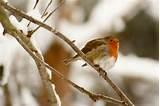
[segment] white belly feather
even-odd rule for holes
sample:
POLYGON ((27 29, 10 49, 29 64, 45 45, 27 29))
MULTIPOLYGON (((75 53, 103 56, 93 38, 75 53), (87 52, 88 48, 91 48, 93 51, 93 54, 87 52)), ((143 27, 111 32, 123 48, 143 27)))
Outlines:
POLYGON ((102 57, 101 59, 97 59, 93 62, 96 64, 100 65, 100 67, 106 70, 106 71, 113 67, 115 63, 115 61, 116 61, 114 57, 104 56, 106 57, 102 57))

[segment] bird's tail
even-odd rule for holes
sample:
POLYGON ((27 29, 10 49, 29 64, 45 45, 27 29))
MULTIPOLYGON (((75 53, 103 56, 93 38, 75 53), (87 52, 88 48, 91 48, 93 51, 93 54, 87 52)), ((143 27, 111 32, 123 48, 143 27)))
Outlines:
POLYGON ((77 55, 68 59, 66 59, 63 61, 66 65, 70 64, 70 63, 75 61, 78 60, 78 56, 77 55))

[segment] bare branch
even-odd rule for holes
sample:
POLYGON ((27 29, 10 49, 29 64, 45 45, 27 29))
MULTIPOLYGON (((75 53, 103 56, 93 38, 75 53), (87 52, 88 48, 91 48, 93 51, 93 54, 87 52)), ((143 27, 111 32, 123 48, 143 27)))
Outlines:
POLYGON ((43 13, 41 17, 42 19, 45 15, 47 10, 51 4, 53 0, 50 0, 48 4, 43 13))
POLYGON ((21 39, 17 37, 16 39, 18 40, 18 41, 28 53, 32 56, 34 60, 39 62, 46 66, 47 68, 54 72, 55 72, 55 74, 63 80, 70 84, 71 85, 75 88, 79 90, 80 92, 84 93, 90 97, 93 101, 96 101, 101 99, 106 101, 109 102, 116 104, 120 104, 125 105, 125 102, 124 101, 120 101, 116 99, 106 96, 97 94, 93 94, 90 92, 79 86, 66 78, 65 78, 63 74, 62 74, 58 71, 43 61, 33 53, 34 52, 30 50, 23 42, 22 40, 21 42, 21 39))
MULTIPOLYGON (((48 89, 52 89, 50 87, 51 83, 49 79, 48 80, 48 75, 44 72, 46 72, 45 66, 46 67, 55 72, 56 72, 56 73, 60 78, 64 80, 83 93, 87 94, 91 99, 95 101, 100 99, 107 100, 105 101, 110 102, 118 104, 124 104, 124 102, 122 101, 117 100, 110 97, 105 96, 101 95, 93 94, 81 87, 80 87, 71 81, 65 78, 61 73, 57 71, 53 68, 44 62, 43 58, 34 47, 35 50, 31 50, 34 48, 29 46, 32 44, 28 43, 27 44, 25 39, 27 39, 27 42, 29 42, 27 38, 22 37, 22 36, 26 36, 20 31, 19 31, 13 27, 11 23, 9 23, 9 19, 8 22, 6 23, 8 23, 11 24, 13 30, 12 30, 9 28, 8 30, 6 25, 3 24, 6 24, 2 22, 4 22, 4 20, 0 20, 2 23, 2 24, 7 31, 7 33, 8 33, 14 36, 24 49, 32 56, 36 63, 38 68, 40 71, 40 76, 41 74, 43 81, 44 79, 44 84, 46 85, 48 89)), ((49 92, 53 94, 55 93, 51 92, 49 92)), ((0 15, 1 17, 1 13, 0 15)))
POLYGON ((127 105, 131 106, 135 106, 134 105, 130 100, 121 90, 117 85, 116 87, 116 83, 115 85, 111 79, 110 79, 105 71, 106 70, 104 70, 98 66, 98 67, 93 64, 92 62, 87 59, 83 52, 78 49, 68 38, 61 33, 59 32, 55 29, 45 24, 44 23, 37 20, 31 17, 20 11, 16 9, 1 1, 0 0, 0 4, 6 9, 14 14, 22 17, 27 19, 28 20, 29 20, 34 23, 41 26, 42 27, 53 33, 57 36, 62 39, 71 46, 76 53, 91 66, 93 67, 91 68, 94 68, 104 80, 110 84, 110 85, 121 98, 121 99, 125 101, 127 105))
MULTIPOLYGON (((118 100, 107 96, 96 94, 94 94, 88 91, 74 83, 66 78, 65 78, 63 74, 62 74, 58 71, 46 63, 34 54, 33 51, 30 50, 26 45, 20 38, 16 36, 17 41, 21 44, 24 49, 31 55, 34 60, 38 62, 43 64, 44 65, 49 69, 54 72, 55 72, 55 74, 63 80, 70 84, 72 86, 77 89, 81 92, 87 95, 94 101, 100 100, 101 99, 106 101, 109 102, 116 104, 120 104, 125 105, 125 102, 123 101, 118 100)), ((51 80, 49 79, 48 79, 49 81, 51 80)))
MULTIPOLYGON (((11 35, 16 38, 18 42, 21 42, 21 45, 24 45, 28 46, 30 50, 33 50, 31 51, 35 53, 35 55, 37 55, 42 61, 43 59, 43 58, 41 54, 34 46, 30 40, 20 31, 15 28, 10 22, 4 10, 4 7, 3 9, 1 5, 0 7, 0 21, 2 24, 7 33, 11 35), (23 40, 23 44, 22 43, 23 40)), ((44 65, 41 63, 37 61, 35 61, 37 65, 39 72, 40 75, 43 82, 43 83, 47 89, 49 98, 48 97, 49 101, 49 102, 51 106, 55 106, 57 103, 56 97, 54 91, 53 93, 53 89, 50 81, 48 81, 48 77, 49 79, 47 72, 45 65, 44 65)))

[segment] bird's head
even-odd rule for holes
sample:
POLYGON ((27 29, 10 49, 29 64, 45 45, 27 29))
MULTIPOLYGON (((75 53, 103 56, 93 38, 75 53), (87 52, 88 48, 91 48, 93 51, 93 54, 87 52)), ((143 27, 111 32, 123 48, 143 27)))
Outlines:
POLYGON ((108 48, 110 55, 115 57, 117 59, 119 47, 119 42, 118 38, 111 36, 107 37, 105 37, 106 47, 107 48, 108 48))
POLYGON ((117 48, 118 50, 119 46, 119 42, 118 38, 111 36, 107 37, 105 37, 106 45, 113 48, 117 48))

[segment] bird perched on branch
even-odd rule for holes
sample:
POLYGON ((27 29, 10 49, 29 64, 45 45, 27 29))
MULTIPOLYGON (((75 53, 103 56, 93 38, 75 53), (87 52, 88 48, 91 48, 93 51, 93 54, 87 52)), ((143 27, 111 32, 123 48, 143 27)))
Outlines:
MULTIPOLYGON (((119 44, 119 40, 115 37, 111 36, 107 36, 107 37, 96 39, 89 41, 84 47, 81 51, 85 54, 87 58, 95 64, 98 65, 102 68, 104 68, 108 70, 109 69, 113 67, 116 61, 118 56, 119 44)), ((67 65, 68 64, 74 61, 79 60, 81 59, 79 55, 75 55, 75 56, 64 61, 67 65)))

